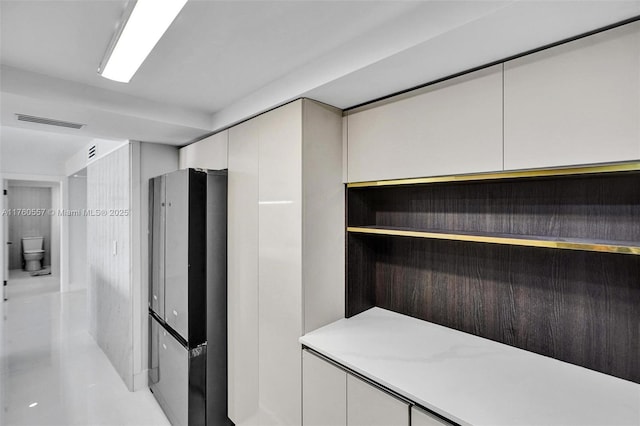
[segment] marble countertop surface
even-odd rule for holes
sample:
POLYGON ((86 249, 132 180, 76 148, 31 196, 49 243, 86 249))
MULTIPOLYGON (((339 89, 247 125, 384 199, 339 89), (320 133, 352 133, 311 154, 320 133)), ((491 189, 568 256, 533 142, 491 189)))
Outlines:
POLYGON ((580 425, 608 426, 621 425, 640 426, 640 385, 530 352, 379 308, 372 308, 349 319, 343 319, 311 332, 300 338, 302 344, 385 387, 462 425, 512 426, 555 425, 559 426, 580 425))

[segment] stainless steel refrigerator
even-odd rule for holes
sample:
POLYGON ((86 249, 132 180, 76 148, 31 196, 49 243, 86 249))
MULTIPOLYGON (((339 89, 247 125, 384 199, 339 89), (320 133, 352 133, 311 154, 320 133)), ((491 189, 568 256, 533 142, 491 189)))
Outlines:
POLYGON ((149 361, 149 387, 173 425, 233 425, 227 416, 227 354, 226 267, 227 171, 207 171, 195 169, 185 169, 150 179, 150 279, 149 310, 150 336, 149 361))

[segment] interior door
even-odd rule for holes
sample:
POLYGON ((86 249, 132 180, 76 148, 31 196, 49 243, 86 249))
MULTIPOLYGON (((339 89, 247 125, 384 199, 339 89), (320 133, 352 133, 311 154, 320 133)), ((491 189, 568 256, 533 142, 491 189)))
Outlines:
POLYGON ((188 170, 181 170, 166 175, 165 187, 166 195, 165 249, 165 320, 167 324, 184 338, 188 343, 188 272, 189 268, 188 259, 189 238, 188 234, 189 192, 189 179, 188 170))

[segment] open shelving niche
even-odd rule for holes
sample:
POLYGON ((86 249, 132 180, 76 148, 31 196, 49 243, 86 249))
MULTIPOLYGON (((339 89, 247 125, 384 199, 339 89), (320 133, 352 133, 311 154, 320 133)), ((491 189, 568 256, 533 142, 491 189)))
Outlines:
POLYGON ((347 296, 346 315, 350 317, 373 306, 378 306, 640 383, 640 368, 635 360, 640 356, 640 283, 640 161, 593 166, 353 183, 347 184, 347 296))

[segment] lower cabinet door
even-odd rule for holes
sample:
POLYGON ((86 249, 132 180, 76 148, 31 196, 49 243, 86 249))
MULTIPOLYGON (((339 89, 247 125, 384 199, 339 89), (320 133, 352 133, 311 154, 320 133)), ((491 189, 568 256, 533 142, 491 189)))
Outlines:
POLYGON ((449 423, 432 414, 418 408, 412 406, 411 411, 411 426, 451 426, 451 423, 449 423))
POLYGON ((405 402, 351 375, 347 375, 347 426, 409 426, 409 405, 405 402))
POLYGON ((307 350, 303 350, 303 426, 346 426, 347 416, 347 398, 346 394, 347 382, 347 373, 343 370, 320 358, 307 350))

